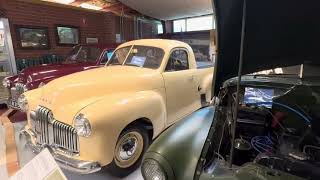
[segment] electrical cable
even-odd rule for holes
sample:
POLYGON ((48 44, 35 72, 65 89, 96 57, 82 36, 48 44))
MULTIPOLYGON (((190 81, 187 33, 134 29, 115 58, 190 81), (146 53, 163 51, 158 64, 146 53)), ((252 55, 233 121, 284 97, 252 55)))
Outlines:
POLYGON ((272 153, 269 151, 273 151, 275 149, 272 147, 274 143, 271 140, 268 136, 256 136, 251 139, 251 144, 254 149, 258 152, 261 153, 266 153, 264 152, 272 153))
POLYGON ((301 117, 308 123, 310 124, 311 123, 309 119, 301 113, 294 109, 284 104, 276 102, 256 102, 254 103, 249 103, 251 104, 262 105, 267 104, 271 104, 269 105, 275 104, 285 108, 294 112, 301 117))
POLYGON ((216 152, 215 153, 216 155, 224 161, 226 161, 224 157, 220 154, 216 152))
POLYGON ((222 128, 222 133, 219 144, 218 148, 218 152, 217 152, 219 155, 220 151, 220 150, 222 142, 224 135, 225 128, 226 122, 227 121, 224 121, 223 130, 222 128))

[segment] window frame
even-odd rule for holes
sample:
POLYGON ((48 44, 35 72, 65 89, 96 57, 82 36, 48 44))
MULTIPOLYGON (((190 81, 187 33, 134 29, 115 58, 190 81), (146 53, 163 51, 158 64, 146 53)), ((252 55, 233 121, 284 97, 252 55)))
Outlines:
POLYGON ((176 19, 172 21, 172 32, 174 33, 182 33, 187 32, 187 24, 185 23, 187 23, 186 19, 188 18, 184 18, 180 19, 176 19), (175 23, 173 22, 177 21, 181 21, 182 19, 184 22, 184 31, 178 31, 176 32, 175 29, 175 25, 174 27, 175 23))
POLYGON ((186 48, 178 47, 179 48, 175 48, 171 50, 169 55, 168 58, 168 59, 165 66, 164 67, 164 72, 178 72, 183 71, 190 70, 190 60, 189 62, 190 58, 189 52, 186 48), (166 70, 172 54, 174 54, 172 53, 176 51, 185 51, 185 52, 187 56, 187 69, 179 70, 170 71, 166 70))
POLYGON ((171 29, 172 33, 176 33, 177 34, 182 33, 186 33, 204 31, 208 31, 216 29, 215 20, 215 18, 213 14, 208 14, 204 15, 191 17, 189 17, 177 19, 172 20, 172 27, 171 29), (187 24, 188 19, 198 18, 202 17, 206 17, 207 16, 212 16, 213 20, 212 29, 205 29, 201 30, 189 31, 188 28, 188 22, 187 24), (183 31, 175 32, 174 29, 175 28, 174 25, 174 21, 181 21, 179 20, 183 20, 185 21, 184 25, 185 23, 185 31, 183 31))
POLYGON ((157 24, 157 35, 161 35, 164 34, 164 27, 162 23, 161 24, 157 24), (160 34, 159 31, 159 26, 163 27, 162 28, 162 32, 160 34))

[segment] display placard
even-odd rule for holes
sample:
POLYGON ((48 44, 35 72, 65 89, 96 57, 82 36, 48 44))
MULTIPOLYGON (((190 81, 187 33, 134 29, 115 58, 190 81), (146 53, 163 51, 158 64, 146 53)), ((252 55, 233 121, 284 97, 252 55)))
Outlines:
POLYGON ((47 148, 46 148, 36 156, 29 162, 23 167, 14 175, 9 179, 12 180, 30 180, 28 179, 37 180, 67 180, 67 179, 52 156, 48 150, 47 148))

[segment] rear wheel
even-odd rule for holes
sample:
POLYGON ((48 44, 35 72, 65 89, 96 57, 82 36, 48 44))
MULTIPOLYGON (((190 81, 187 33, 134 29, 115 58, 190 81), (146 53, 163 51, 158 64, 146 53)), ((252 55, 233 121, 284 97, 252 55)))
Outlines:
POLYGON ((137 126, 133 126, 128 128, 121 133, 118 139, 115 150, 113 162, 107 167, 109 172, 113 175, 115 176, 122 177, 126 176, 138 168, 141 162, 142 158, 143 155, 149 145, 149 139, 147 131, 142 127, 137 126))

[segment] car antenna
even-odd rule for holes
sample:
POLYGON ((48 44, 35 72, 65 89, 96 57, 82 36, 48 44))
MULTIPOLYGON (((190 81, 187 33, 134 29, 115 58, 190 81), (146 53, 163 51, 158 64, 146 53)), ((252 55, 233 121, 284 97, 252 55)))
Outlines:
POLYGON ((230 156, 229 167, 232 168, 233 159, 234 153, 234 145, 236 129, 236 124, 238 115, 239 103, 239 98, 240 88, 241 78, 243 67, 244 46, 245 38, 246 19, 246 0, 243 0, 242 20, 241 36, 240 49, 239 63, 238 74, 237 86, 236 99, 236 106, 233 113, 234 113, 234 117, 231 131, 232 137, 231 147, 230 156))

